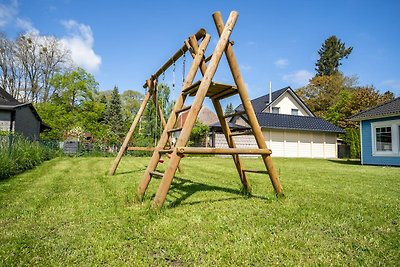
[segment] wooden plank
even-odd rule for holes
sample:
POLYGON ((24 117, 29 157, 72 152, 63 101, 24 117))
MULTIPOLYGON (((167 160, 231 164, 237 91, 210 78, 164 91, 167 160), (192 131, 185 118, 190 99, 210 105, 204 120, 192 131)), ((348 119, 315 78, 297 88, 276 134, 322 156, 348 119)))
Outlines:
MULTIPOLYGON (((161 75, 164 72, 175 62, 188 50, 188 48, 185 44, 157 71, 152 75, 150 79, 154 80, 155 79, 161 75)), ((201 38, 205 37, 206 33, 206 30, 202 28, 195 34, 194 35, 196 39, 196 40, 200 40, 201 38)), ((148 86, 147 82, 142 86, 145 88, 149 87, 148 86)))
POLYGON ((117 168, 122 158, 122 157, 126 150, 133 134, 138 123, 143 113, 149 99, 150 99, 151 93, 152 92, 148 91, 145 96, 132 124, 126 136, 117 156, 114 161, 108 173, 110 175, 114 175, 117 168))
MULTIPOLYGON (((250 100, 246 87, 245 83, 241 74, 240 69, 233 51, 232 44, 229 42, 225 48, 225 54, 234 79, 236 85, 238 89, 242 104, 248 116, 249 123, 253 130, 256 141, 259 147, 263 149, 267 149, 265 141, 250 100)), ((262 157, 265 165, 269 173, 270 179, 275 191, 279 195, 283 195, 283 189, 278 176, 270 155, 263 155, 262 157)), ((220 12, 215 12, 213 15, 214 22, 218 33, 221 37, 225 28, 224 23, 220 12)))
POLYGON ((153 176, 157 176, 162 177, 164 176, 164 173, 163 173, 156 171, 152 171, 150 174, 153 176))
POLYGON ((271 150, 267 149, 251 148, 212 148, 206 147, 208 148, 198 147, 177 147, 176 149, 178 154, 206 154, 227 155, 241 154, 262 155, 269 155, 272 153, 271 150))
POLYGON ((171 153, 175 150, 173 149, 161 149, 157 151, 161 154, 171 153))
POLYGON ((234 132, 230 134, 230 136, 234 136, 249 135, 253 135, 253 133, 250 129, 249 131, 238 132, 234 132))
POLYGON ((151 147, 128 147, 127 150, 130 151, 153 151, 157 148, 151 147))
POLYGON ((243 169, 243 172, 255 173, 262 174, 268 174, 268 171, 262 170, 255 170, 247 169, 243 169))
MULTIPOLYGON (((184 83, 183 88, 190 86, 192 84, 200 65, 203 60, 204 53, 210 41, 210 35, 206 34, 199 47, 199 50, 194 59, 192 63, 184 83)), ((141 201, 147 188, 151 178, 150 172, 155 170, 155 169, 158 164, 161 154, 155 151, 152 156, 148 165, 142 177, 138 187, 136 196, 137 200, 141 201)), ((177 113, 172 112, 169 117, 167 124, 159 140, 158 147, 164 147, 168 141, 169 135, 167 129, 171 129, 175 125, 177 118, 177 113)), ((177 110, 182 108, 185 100, 186 96, 181 93, 178 97, 175 103, 173 110, 177 110)), ((176 164, 177 167, 179 165, 179 161, 176 164)))
MULTIPOLYGON (((205 73, 193 102, 185 123, 185 125, 177 141, 176 145, 177 147, 186 146, 187 143, 195 122, 213 78, 224 51, 226 47, 235 24, 237 20, 237 12, 231 12, 231 13, 218 41, 211 60, 208 65, 205 73)), ((157 208, 161 208, 164 202, 178 165, 182 157, 175 152, 171 154, 171 158, 168 167, 156 193, 153 204, 157 208)), ((203 60, 204 51, 199 48, 199 53, 203 52, 201 60, 203 60)))
MULTIPOLYGON (((230 136, 231 132, 228 123, 223 116, 223 112, 222 107, 219 101, 217 100, 212 100, 215 109, 217 113, 218 118, 227 143, 230 148, 236 148, 236 145, 234 140, 230 136)), ((250 182, 247 178, 245 173, 242 170, 243 163, 242 162, 238 154, 232 154, 233 159, 238 173, 242 184, 247 191, 251 193, 251 186, 250 182)))
POLYGON ((178 114, 188 110, 191 108, 191 105, 187 106, 186 106, 180 109, 175 111, 176 114, 178 114))
POLYGON ((182 131, 182 127, 178 128, 175 128, 168 130, 168 134, 169 133, 175 132, 182 131))

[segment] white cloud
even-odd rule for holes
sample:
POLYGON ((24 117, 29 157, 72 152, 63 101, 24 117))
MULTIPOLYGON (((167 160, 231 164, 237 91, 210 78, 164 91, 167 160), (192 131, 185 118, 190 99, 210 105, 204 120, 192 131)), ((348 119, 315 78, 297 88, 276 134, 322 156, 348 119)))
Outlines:
POLYGON ((94 52, 93 47, 94 40, 92 31, 89 25, 81 24, 73 20, 69 20, 67 21, 63 21, 62 23, 68 32, 68 36, 62 38, 61 40, 66 47, 71 51, 71 57, 74 63, 79 66, 89 71, 96 71, 99 69, 101 62, 101 57, 94 52))
POLYGON ((302 86, 306 85, 312 77, 313 75, 312 73, 306 70, 299 70, 282 76, 283 81, 288 82, 296 84, 294 85, 302 86))
POLYGON ((8 4, 0 3, 0 28, 3 28, 14 19, 18 12, 18 4, 17 0, 13 0, 8 4))
POLYGON ((34 27, 30 21, 24 19, 18 18, 16 20, 16 25, 25 32, 29 34, 35 35, 39 35, 39 30, 34 27))
POLYGON ((286 68, 284 67, 288 66, 289 62, 287 59, 279 59, 274 62, 274 63, 276 67, 281 68, 286 68))

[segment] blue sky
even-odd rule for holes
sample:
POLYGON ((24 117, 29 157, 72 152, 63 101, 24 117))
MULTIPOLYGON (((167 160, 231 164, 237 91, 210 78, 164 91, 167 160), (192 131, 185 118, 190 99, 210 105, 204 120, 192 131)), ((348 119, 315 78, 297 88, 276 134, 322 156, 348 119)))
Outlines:
MULTIPOLYGON (((73 51, 73 58, 76 64, 83 67, 94 75, 102 90, 111 89, 115 84, 121 90, 132 89, 144 92, 142 86, 145 80, 161 66, 183 43, 184 39, 202 27, 212 35, 212 41, 206 54, 210 54, 214 48, 217 40, 217 35, 211 14, 215 11, 221 11, 225 21, 231 10, 237 10, 240 16, 230 39, 235 40, 234 50, 248 88, 249 94, 252 98, 268 93, 269 81, 272 81, 273 91, 289 85, 294 89, 306 84, 308 79, 314 75, 315 62, 318 58, 317 52, 326 38, 334 34, 349 46, 355 47, 349 59, 343 61, 341 68, 345 75, 358 75, 360 85, 373 85, 380 91, 391 91, 400 97, 400 16, 400 1, 343 0, 331 1, 250 1, 212 1, 204 0, 199 2, 177 1, 127 1, 39 0, 0 0, 0 29, 11 38, 24 31, 34 31, 38 34, 56 36, 64 40, 73 51)), ((231 83, 231 77, 224 58, 214 80, 224 83, 231 83)), ((182 73, 182 60, 176 63, 176 87, 173 93, 175 98, 180 89, 182 73)), ((165 82, 172 83, 173 75, 171 70, 165 74, 165 82)), ((237 105, 238 99, 231 99, 227 100, 237 105)))

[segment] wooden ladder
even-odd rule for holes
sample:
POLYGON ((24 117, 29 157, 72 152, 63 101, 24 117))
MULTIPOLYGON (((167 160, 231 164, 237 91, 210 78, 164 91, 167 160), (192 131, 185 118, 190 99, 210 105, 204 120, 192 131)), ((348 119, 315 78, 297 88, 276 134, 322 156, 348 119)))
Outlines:
MULTIPOLYGON (((283 195, 283 190, 270 156, 271 152, 267 147, 252 106, 235 57, 233 53, 232 44, 229 39, 238 16, 238 12, 232 11, 225 26, 219 12, 214 13, 213 17, 220 37, 212 56, 205 59, 204 54, 210 40, 210 35, 206 34, 199 46, 196 39, 190 38, 186 44, 193 57, 193 61, 180 93, 153 154, 139 184, 136 196, 141 201, 153 175, 162 177, 162 178, 153 203, 154 208, 161 208, 164 202, 181 159, 184 154, 230 154, 233 158, 241 181, 245 189, 251 191, 251 186, 245 174, 250 170, 243 170, 243 165, 239 157, 240 154, 256 154, 261 155, 274 188, 278 195, 283 195), (194 124, 204 101, 205 97, 211 98, 219 120, 229 148, 200 148, 186 147, 194 124), (244 110, 239 115, 247 115, 248 121, 258 145, 258 149, 237 148, 233 138, 235 134, 231 133, 219 100, 239 93, 244 110), (215 83, 212 81, 223 53, 226 55, 236 86, 215 83), (160 158, 163 153, 170 153, 170 159, 164 174, 156 170, 160 158), (180 132, 174 148, 165 149, 170 136, 173 132, 180 132), (175 127, 179 114, 188 110, 187 119, 181 128, 175 127), (193 83, 198 68, 204 76, 201 81, 193 83), (184 102, 189 95, 195 97, 191 106, 184 106, 184 102), (207 67, 205 61, 209 61, 207 67)), ((249 171, 261 173, 263 171, 249 171)))

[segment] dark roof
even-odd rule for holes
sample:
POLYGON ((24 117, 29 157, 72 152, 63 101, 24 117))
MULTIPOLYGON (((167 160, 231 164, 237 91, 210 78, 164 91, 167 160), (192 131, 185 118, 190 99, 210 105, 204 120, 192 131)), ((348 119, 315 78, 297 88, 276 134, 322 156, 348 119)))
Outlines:
POLYGON ((14 98, 8 93, 3 89, 0 88, 0 105, 5 106, 15 106, 21 104, 21 103, 14 98))
POLYGON ((375 118, 388 117, 398 115, 400 115, 400 97, 398 97, 393 100, 383 104, 377 106, 367 110, 361 112, 350 117, 351 120, 362 120, 375 118))
MULTIPOLYGON (((233 131, 238 130, 243 130, 250 129, 250 127, 246 126, 239 125, 234 123, 228 122, 228 124, 229 128, 233 131)), ((214 123, 209 126, 211 128, 213 128, 218 131, 219 130, 221 130, 221 125, 219 121, 214 123)))
POLYGON ((345 133, 342 129, 336 126, 321 118, 314 117, 308 116, 300 116, 280 114, 268 113, 256 113, 256 116, 261 128, 284 129, 307 131, 332 132, 330 133, 345 133))
MULTIPOLYGON (((269 104, 269 94, 251 100, 252 105, 255 112, 262 112, 269 104)), ((272 92, 272 102, 273 102, 282 94, 287 90, 292 88, 288 87, 283 88, 274 92, 272 92)), ((243 108, 242 104, 241 104, 234 110, 239 111, 243 110, 243 108)))
POLYGON ((41 131, 52 128, 44 123, 34 107, 32 103, 22 103, 17 100, 14 98, 8 93, 3 89, 0 88, 0 110, 10 110, 10 111, 18 109, 26 106, 29 107, 33 114, 37 119, 40 123, 40 127, 41 131))

